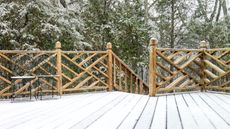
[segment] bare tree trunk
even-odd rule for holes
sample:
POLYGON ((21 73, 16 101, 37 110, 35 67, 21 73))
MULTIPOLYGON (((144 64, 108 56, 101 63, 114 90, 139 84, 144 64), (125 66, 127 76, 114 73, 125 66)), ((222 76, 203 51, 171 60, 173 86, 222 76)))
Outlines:
POLYGON ((215 0, 215 3, 213 11, 209 19, 210 19, 211 23, 212 22, 215 16, 218 4, 218 0, 215 0))
POLYGON ((145 20, 144 19, 145 23, 146 25, 148 21, 148 9, 149 11, 148 4, 148 0, 144 0, 144 4, 145 12, 144 18, 145 20))
POLYGON ((171 27, 170 40, 170 47, 173 48, 174 48, 175 44, 174 43, 175 39, 174 34, 174 27, 175 13, 175 8, 174 4, 175 4, 174 0, 171 0, 171 27))
POLYGON ((228 15, 228 12, 226 2, 226 0, 222 0, 221 4, 222 2, 223 13, 225 17, 225 19, 228 15))
MULTIPOLYGON (((176 28, 174 26, 175 22, 174 24, 175 18, 175 4, 174 0, 171 0, 171 26, 170 41, 170 48, 174 48, 175 46, 175 42, 174 29, 176 28)), ((170 71, 173 71, 173 67, 174 66, 170 65, 170 71)), ((172 82, 171 80, 170 82, 172 82)))
POLYGON ((221 9, 222 5, 221 7, 221 0, 219 0, 219 5, 217 14, 216 18, 216 22, 220 21, 219 20, 221 9))

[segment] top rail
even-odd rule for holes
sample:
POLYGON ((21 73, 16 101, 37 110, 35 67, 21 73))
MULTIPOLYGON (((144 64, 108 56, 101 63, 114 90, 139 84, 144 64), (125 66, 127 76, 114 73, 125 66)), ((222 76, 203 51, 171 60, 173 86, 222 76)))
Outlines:
MULTIPOLYGON (((201 52, 204 50, 202 49, 183 49, 169 48, 157 48, 158 51, 176 51, 187 52, 192 51, 197 52, 201 52)), ((207 51, 225 51, 230 49, 230 48, 216 48, 212 49, 204 49, 207 51)))
POLYGON ((63 51, 61 52, 67 54, 71 54, 84 53, 99 53, 104 54, 108 52, 105 51, 63 51))
POLYGON ((16 53, 20 54, 27 53, 55 53, 55 51, 54 50, 48 51, 34 50, 36 51, 30 50, 0 50, 0 53, 12 53, 10 54, 16 53))

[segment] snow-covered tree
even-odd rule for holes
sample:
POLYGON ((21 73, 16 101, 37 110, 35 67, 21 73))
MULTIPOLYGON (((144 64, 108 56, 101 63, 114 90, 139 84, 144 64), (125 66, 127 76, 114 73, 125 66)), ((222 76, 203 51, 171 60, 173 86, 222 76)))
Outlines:
POLYGON ((56 41, 59 40, 62 42, 64 49, 80 49, 86 46, 90 45, 87 43, 83 42, 84 37, 81 35, 81 31, 82 31, 84 27, 84 23, 80 17, 80 8, 78 2, 67 1, 64 6, 59 0, 50 1, 44 0, 38 0, 29 2, 25 0, 14 0, 8 1, 1 2, 0 7, 0 40, 1 44, 0 49, 26 49, 30 46, 38 47, 45 49, 52 49, 56 41))

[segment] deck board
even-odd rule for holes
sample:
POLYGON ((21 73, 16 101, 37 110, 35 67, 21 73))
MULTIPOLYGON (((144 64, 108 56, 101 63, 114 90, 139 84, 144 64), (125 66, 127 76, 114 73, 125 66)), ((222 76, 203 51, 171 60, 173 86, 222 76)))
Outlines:
POLYGON ((122 94, 122 96, 117 97, 116 100, 112 100, 111 103, 110 103, 99 110, 91 114, 85 118, 80 121, 75 123, 75 124, 71 126, 71 129, 82 129, 86 128, 98 119, 108 112, 114 107, 118 105, 123 100, 129 95, 125 94, 122 94))
POLYGON ((198 105, 204 113, 205 115, 215 127, 217 129, 229 128, 228 127, 228 126, 226 122, 213 110, 211 110, 213 109, 209 107, 211 106, 209 106, 200 98, 198 94, 191 94, 192 98, 196 101, 198 105))
POLYGON ((150 98, 149 99, 149 100, 143 112, 140 117, 135 126, 135 129, 145 129, 150 128, 154 114, 155 108, 158 98, 156 97, 152 97, 150 98))
POLYGON ((167 120, 166 121, 167 117, 167 101, 166 96, 160 96, 158 99, 157 104, 154 115, 153 120, 151 125, 151 129, 156 129, 154 128, 161 129, 165 129, 167 124, 166 122, 167 120))
POLYGON ((133 129, 135 126, 136 122, 139 118, 145 107, 147 103, 149 98, 148 96, 144 96, 129 113, 125 120, 123 121, 122 121, 121 125, 117 128, 120 129, 133 129))
POLYGON ((26 102, 18 102, 12 103, 9 101, 0 103, 0 129, 87 129, 144 129, 190 129, 230 129, 230 96, 221 94, 209 93, 191 93, 150 97, 145 95, 141 95, 119 92, 102 92, 94 93, 79 94, 64 96, 60 99, 54 100, 49 100, 26 102))
POLYGON ((109 112, 96 121, 91 125, 87 128, 90 129, 115 129, 121 124, 122 120, 124 120, 125 117, 137 103, 141 98, 141 96, 131 95, 130 94, 129 98, 118 106, 115 107, 109 112))
POLYGON ((178 106, 176 102, 174 97, 172 96, 168 96, 167 99, 167 129, 182 129, 182 125, 180 117, 180 113, 178 112, 178 108, 177 108, 178 106))
POLYGON ((214 125, 210 121, 206 116, 204 112, 202 110, 190 95, 191 94, 186 94, 182 95, 184 97, 184 99, 186 102, 190 110, 191 111, 194 118, 196 122, 197 122, 200 129, 204 129, 206 128, 211 129, 215 129, 214 125))
POLYGON ((202 99, 202 100, 206 102, 209 107, 215 112, 217 113, 219 117, 221 117, 229 126, 230 124, 230 113, 221 106, 223 105, 220 105, 211 99, 209 98, 204 94, 199 94, 199 95, 202 99))
POLYGON ((178 109, 180 113, 181 118, 181 122, 184 129, 199 129, 199 127, 197 121, 195 119, 193 114, 192 113, 192 112, 184 100, 182 95, 175 95, 175 99, 178 107, 178 109))
POLYGON ((211 100, 218 104, 218 106, 223 108, 223 109, 229 113, 230 113, 230 104, 228 104, 223 101, 221 100, 223 99, 220 99, 213 95, 208 94, 204 94, 207 96, 211 99, 213 99, 211 100))

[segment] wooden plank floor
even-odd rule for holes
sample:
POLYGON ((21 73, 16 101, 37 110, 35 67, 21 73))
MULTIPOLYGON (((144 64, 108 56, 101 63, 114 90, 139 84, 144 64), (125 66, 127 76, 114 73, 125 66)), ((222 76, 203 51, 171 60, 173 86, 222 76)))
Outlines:
POLYGON ((132 94, 120 92, 100 92, 98 93, 92 93, 72 95, 63 96, 61 99, 26 102, 16 102, 12 103, 8 101, 0 101, 0 129, 87 129, 154 129, 230 129, 230 96, 228 95, 211 93, 191 93, 172 95, 153 97, 142 95, 132 94))

